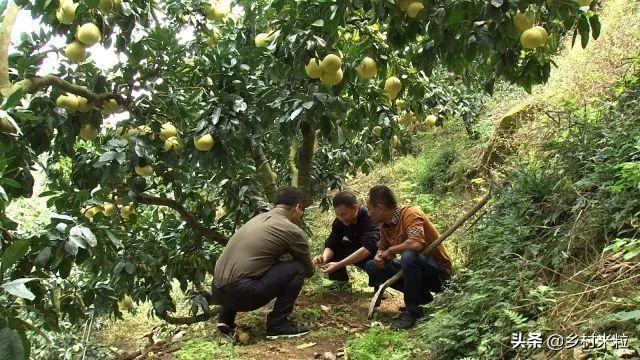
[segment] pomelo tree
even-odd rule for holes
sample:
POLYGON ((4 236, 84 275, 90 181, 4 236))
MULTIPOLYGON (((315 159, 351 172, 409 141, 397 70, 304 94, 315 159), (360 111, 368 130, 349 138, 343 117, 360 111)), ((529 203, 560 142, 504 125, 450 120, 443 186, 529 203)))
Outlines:
POLYGON ((563 36, 580 37, 583 46, 601 30, 594 4, 575 0, 355 1, 317 0, 206 1, 23 0, 0 2, 4 22, 0 39, 0 88, 3 98, 0 108, 0 346, 0 350, 25 359, 30 351, 27 333, 41 329, 56 329, 59 319, 81 322, 90 307, 96 315, 119 314, 118 300, 151 301, 156 315, 172 323, 190 323, 210 319, 204 276, 212 273, 216 256, 236 227, 266 208, 279 185, 290 184, 301 188, 308 202, 328 207, 327 189, 343 187, 345 175, 368 171, 377 163, 409 150, 416 128, 474 116, 468 89, 491 91, 496 80, 516 84, 528 90, 547 80, 563 36), (17 224, 4 213, 11 200, 32 195, 36 168, 46 174, 46 191, 41 193, 54 215, 39 235, 20 237, 15 234, 17 224), (20 43, 10 44, 12 26, 19 10, 28 11, 42 26, 22 36, 20 43), (170 292, 175 279, 193 302, 191 317, 174 317, 176 306, 170 292), (114 53, 118 61, 111 67, 96 67, 97 47, 114 53), (56 69, 46 72, 43 66, 55 53, 56 69), (50 46, 61 36, 66 45, 60 48, 50 46))

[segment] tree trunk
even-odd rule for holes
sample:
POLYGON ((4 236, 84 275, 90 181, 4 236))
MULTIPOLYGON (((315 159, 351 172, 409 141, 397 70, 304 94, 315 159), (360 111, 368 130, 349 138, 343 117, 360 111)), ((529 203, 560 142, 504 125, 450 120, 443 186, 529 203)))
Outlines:
POLYGON ((303 135, 301 147, 298 156, 298 179, 297 188, 303 193, 304 199, 304 205, 307 206, 311 204, 312 198, 311 194, 312 190, 312 181, 311 174, 316 134, 313 128, 307 123, 302 123, 302 135, 303 135))

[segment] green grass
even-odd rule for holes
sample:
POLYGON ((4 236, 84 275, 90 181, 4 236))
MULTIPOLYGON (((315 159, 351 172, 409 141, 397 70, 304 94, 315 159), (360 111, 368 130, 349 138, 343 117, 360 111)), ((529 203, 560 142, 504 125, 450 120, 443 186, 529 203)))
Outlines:
POLYGON ((200 360, 223 359, 237 359, 238 357, 235 352, 233 344, 229 342, 194 340, 188 340, 175 354, 176 360, 200 360))
POLYGON ((396 360, 412 358, 425 358, 418 355, 423 353, 419 345, 405 331, 395 331, 383 329, 379 326, 375 326, 365 333, 356 335, 355 337, 347 342, 346 349, 348 353, 349 359, 360 360, 370 360, 381 359, 396 360))

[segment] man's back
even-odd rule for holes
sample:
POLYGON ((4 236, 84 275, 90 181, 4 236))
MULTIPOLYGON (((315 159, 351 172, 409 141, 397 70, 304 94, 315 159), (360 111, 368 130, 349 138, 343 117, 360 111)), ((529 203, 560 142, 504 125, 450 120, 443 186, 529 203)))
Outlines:
POLYGON ((277 263, 280 256, 287 253, 291 253, 295 259, 300 261, 307 267, 307 271, 313 271, 309 256, 309 246, 307 238, 302 230, 292 222, 288 220, 283 209, 276 208, 268 212, 258 215, 238 229, 229 241, 220 257, 217 261, 214 274, 214 282, 217 287, 221 287, 240 278, 257 277, 261 276, 270 268, 277 263))

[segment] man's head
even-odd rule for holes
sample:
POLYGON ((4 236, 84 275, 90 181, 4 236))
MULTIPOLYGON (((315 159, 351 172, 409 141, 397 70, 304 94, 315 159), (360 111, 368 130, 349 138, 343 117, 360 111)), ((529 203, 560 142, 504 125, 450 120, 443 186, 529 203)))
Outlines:
POLYGON ((397 202, 395 196, 389 187, 382 185, 376 185, 370 189, 366 204, 369 214, 375 223, 382 223, 389 222, 397 205, 397 202))
POLYGON ((341 191, 334 196, 333 201, 333 206, 336 216, 343 224, 348 225, 355 223, 358 214, 359 208, 356 197, 354 194, 348 191, 341 191))
POLYGON ((274 199, 274 206, 282 208, 288 211, 286 215, 289 220, 295 223, 299 223, 302 217, 304 211, 303 198, 303 194, 296 188, 289 186, 284 186, 277 189, 274 199))

